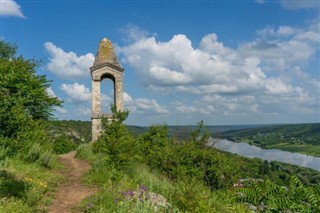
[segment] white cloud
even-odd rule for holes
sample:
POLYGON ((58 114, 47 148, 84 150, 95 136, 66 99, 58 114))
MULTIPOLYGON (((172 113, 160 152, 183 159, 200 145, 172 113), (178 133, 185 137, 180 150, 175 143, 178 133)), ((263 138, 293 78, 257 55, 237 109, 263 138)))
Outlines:
POLYGON ((49 96, 53 97, 57 97, 55 93, 54 92, 51 87, 49 87, 46 89, 46 93, 47 92, 49 96))
POLYGON ((52 72, 59 77, 63 79, 76 79, 85 77, 89 78, 90 74, 90 68, 93 64, 94 59, 94 55, 91 53, 87 53, 86 55, 78 56, 73 52, 66 52, 62 49, 50 42, 45 42, 44 46, 47 52, 49 53, 50 57, 49 59, 50 61, 47 66, 47 69, 52 72))
POLYGON ((0 0, 0 16, 12 16, 21 18, 25 18, 21 10, 21 6, 17 4, 14 0, 0 0))
POLYGON ((84 106, 78 106, 75 110, 75 114, 78 114, 79 115, 88 117, 91 116, 91 108, 84 106))
MULTIPOLYGON (((186 35, 176 35, 167 41, 158 41, 154 36, 148 37, 143 37, 129 45, 120 48, 120 52, 125 56, 125 61, 134 68, 136 73, 146 90, 167 95, 178 94, 188 98, 188 102, 178 100, 170 104, 176 113, 202 115, 213 115, 222 114, 235 115, 239 113, 245 116, 265 115, 278 112, 291 113, 298 113, 300 108, 302 113, 315 113, 319 106, 319 79, 310 76, 307 72, 303 71, 309 64, 319 50, 320 39, 318 22, 314 22, 303 28, 296 28, 289 26, 270 27, 257 31, 257 40, 241 43, 238 48, 229 48, 219 41, 217 35, 213 33, 203 37, 198 48, 194 47, 186 35), (204 98, 194 98, 200 96, 204 98)), ((136 101, 130 98, 130 103, 136 101)))
POLYGON ((288 26, 279 26, 278 29, 274 29, 276 28, 269 26, 265 28, 257 31, 257 34, 260 36, 266 37, 267 36, 289 36, 293 35, 298 32, 299 32, 299 30, 295 28, 288 26))
POLYGON ((68 112, 69 111, 62 107, 56 107, 53 109, 57 112, 54 114, 67 114, 68 112))
POLYGON ((320 6, 320 2, 317 0, 282 0, 280 1, 282 6, 287 9, 318 9, 319 11, 320 6))
POLYGON ((160 106, 158 102, 154 99, 140 98, 132 98, 129 94, 125 93, 124 94, 124 102, 125 108, 127 108, 133 113, 145 113, 143 114, 149 113, 166 114, 169 112, 168 111, 165 106, 160 106))
POLYGON ((267 91, 268 89, 267 93, 274 94, 287 94, 293 91, 293 88, 289 85, 284 84, 281 80, 282 79, 276 78, 270 78, 272 79, 268 79, 268 81, 266 85, 267 91))
POLYGON ((267 71, 270 70, 280 70, 290 69, 295 66, 307 66, 312 56, 314 56, 319 49, 320 41, 319 28, 319 24, 312 24, 306 28, 293 28, 289 26, 281 26, 277 28, 271 27, 270 26, 257 31, 258 37, 255 41, 243 43, 238 49, 237 52, 241 57, 246 57, 254 55, 260 59, 262 64, 267 66, 263 68, 267 71))
POLYGON ((147 31, 142 29, 135 25, 131 24, 127 24, 126 27, 120 29, 120 32, 125 35, 124 41, 129 42, 136 41, 140 40, 149 36, 151 34, 147 31))
POLYGON ((194 91, 196 93, 208 92, 207 89, 211 92, 236 93, 241 93, 264 85, 264 75, 259 66, 259 62, 252 66, 248 64, 252 57, 248 57, 241 61, 234 51, 229 48, 224 47, 222 43, 218 42, 216 34, 211 34, 204 37, 200 44, 200 49, 193 49, 191 42, 185 35, 175 35, 172 39, 167 42, 158 42, 154 37, 144 38, 120 50, 124 53, 129 64, 136 68, 137 73, 145 86, 150 87, 154 90, 159 89, 168 92, 176 90, 194 91))
POLYGON ((197 111, 196 107, 188 105, 186 105, 183 103, 179 101, 177 101, 173 103, 174 107, 178 112, 183 113, 193 113, 197 112, 197 111))
POLYGON ((86 85, 80 84, 76 82, 77 83, 71 84, 62 84, 60 87, 61 90, 65 92, 70 99, 71 102, 87 102, 91 101, 91 94, 90 89, 84 86, 86 85))

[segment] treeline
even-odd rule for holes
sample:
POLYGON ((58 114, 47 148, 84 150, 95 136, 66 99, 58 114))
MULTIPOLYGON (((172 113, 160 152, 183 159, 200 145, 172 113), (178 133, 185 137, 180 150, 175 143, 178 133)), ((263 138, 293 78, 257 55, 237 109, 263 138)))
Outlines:
POLYGON ((252 140, 253 143, 258 143, 268 145, 268 144, 283 143, 283 142, 288 143, 302 143, 314 145, 320 145, 320 123, 312 123, 310 124, 300 124, 280 125, 276 125, 245 129, 241 130, 236 130, 226 131, 222 133, 222 136, 226 138, 234 141, 245 140, 252 140))

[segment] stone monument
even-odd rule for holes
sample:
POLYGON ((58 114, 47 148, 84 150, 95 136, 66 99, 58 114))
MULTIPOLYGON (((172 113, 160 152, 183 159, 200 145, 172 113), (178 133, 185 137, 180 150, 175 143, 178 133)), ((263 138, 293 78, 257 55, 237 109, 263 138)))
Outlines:
POLYGON ((101 105, 100 84, 102 80, 107 78, 112 80, 114 85, 114 102, 116 109, 120 111, 124 109, 123 102, 123 74, 124 70, 120 64, 118 60, 112 45, 112 42, 106 38, 103 38, 100 42, 96 56, 93 65, 90 69, 92 78, 92 128, 92 142, 96 141, 101 133, 101 118, 106 117, 110 120, 112 119, 112 115, 106 115, 101 113, 101 105))

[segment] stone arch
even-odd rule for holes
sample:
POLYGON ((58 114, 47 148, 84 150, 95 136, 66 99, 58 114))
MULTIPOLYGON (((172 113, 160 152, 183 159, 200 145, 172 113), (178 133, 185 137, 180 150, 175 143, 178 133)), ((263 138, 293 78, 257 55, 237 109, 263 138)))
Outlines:
MULTIPOLYGON (((115 87, 116 83, 115 81, 115 77, 109 74, 104 74, 106 75, 102 75, 100 82, 100 87, 101 93, 104 91, 106 91, 103 85, 103 81, 108 81, 108 89, 110 89, 109 83, 111 82, 111 87, 113 90, 112 97, 110 98, 113 98, 113 104, 116 104, 116 98, 115 91, 116 91, 115 87)), ((102 114, 103 114, 105 105, 101 104, 101 110, 102 114)), ((111 105, 108 102, 107 106, 111 105)), ((111 90, 107 90, 108 92, 111 90)))
MULTIPOLYGON (((105 116, 101 112, 101 81, 107 78, 112 80, 114 85, 114 103, 118 111, 119 110, 123 110, 123 72, 124 70, 119 63, 112 45, 111 41, 105 38, 100 41, 99 46, 93 66, 90 68, 91 72, 92 80, 92 118, 92 141, 97 140, 100 134, 101 130, 101 118, 105 116)), ((112 119, 112 116, 105 115, 109 118, 107 119, 112 119)))

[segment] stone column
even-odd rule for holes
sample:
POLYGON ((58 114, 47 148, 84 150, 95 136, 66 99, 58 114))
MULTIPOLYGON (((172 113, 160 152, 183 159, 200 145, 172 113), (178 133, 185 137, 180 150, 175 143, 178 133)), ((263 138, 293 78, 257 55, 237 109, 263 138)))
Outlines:
POLYGON ((117 110, 122 111, 124 110, 123 95, 123 83, 122 76, 117 76, 115 79, 115 93, 114 91, 115 99, 116 104, 115 102, 115 104, 117 108, 117 110))
POLYGON ((100 80, 97 80, 93 79, 92 82, 92 141, 96 141, 98 138, 101 132, 101 110, 100 91, 100 80))

